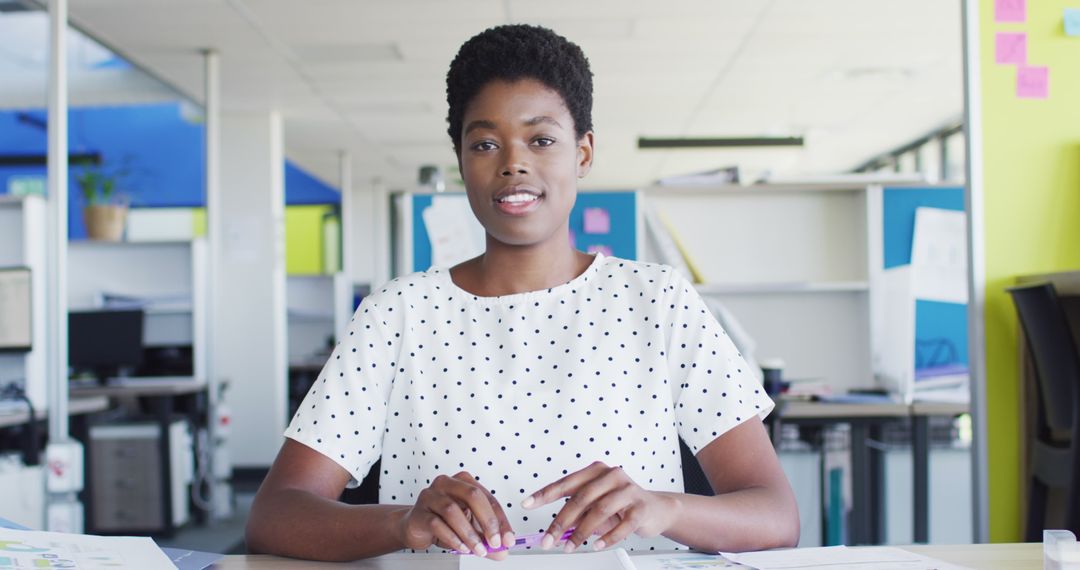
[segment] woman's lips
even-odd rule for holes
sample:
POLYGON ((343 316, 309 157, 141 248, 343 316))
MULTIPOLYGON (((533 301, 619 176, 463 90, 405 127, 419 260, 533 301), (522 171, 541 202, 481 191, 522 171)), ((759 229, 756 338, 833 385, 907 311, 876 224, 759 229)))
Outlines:
POLYGON ((497 194, 494 201, 496 210, 504 214, 514 216, 519 216, 524 215, 536 209, 542 199, 542 194, 530 189, 510 189, 497 194))

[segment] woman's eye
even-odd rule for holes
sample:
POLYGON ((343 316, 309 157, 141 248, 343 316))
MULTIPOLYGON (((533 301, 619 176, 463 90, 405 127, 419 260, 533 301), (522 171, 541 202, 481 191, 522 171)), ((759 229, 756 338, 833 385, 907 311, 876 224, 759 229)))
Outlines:
POLYGON ((489 141, 481 141, 472 145, 472 150, 482 151, 486 151, 493 150, 497 147, 493 142, 489 141))
POLYGON ((554 139, 546 137, 542 137, 534 140, 535 145, 543 147, 550 146, 555 143, 554 139))

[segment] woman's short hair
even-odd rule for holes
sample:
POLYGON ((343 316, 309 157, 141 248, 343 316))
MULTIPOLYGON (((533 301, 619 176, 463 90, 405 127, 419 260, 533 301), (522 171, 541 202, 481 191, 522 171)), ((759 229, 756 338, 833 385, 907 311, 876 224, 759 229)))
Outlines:
POLYGON ((522 24, 492 27, 472 37, 461 46, 447 73, 448 133, 453 142, 455 151, 459 153, 465 110, 476 94, 492 81, 515 81, 523 79, 535 79, 560 95, 573 118, 576 135, 579 139, 592 129, 592 75, 588 61, 579 46, 547 28, 522 24))

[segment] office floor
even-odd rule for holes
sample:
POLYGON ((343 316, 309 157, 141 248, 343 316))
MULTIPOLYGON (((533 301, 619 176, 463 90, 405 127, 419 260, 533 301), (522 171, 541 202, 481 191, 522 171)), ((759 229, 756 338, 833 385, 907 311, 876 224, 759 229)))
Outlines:
POLYGON ((212 522, 202 525, 191 523, 178 530, 172 538, 156 538, 155 542, 161 547, 181 548, 223 554, 243 554, 247 552, 244 543, 244 529, 255 491, 256 490, 237 490, 236 495, 236 505, 233 514, 230 518, 212 522))

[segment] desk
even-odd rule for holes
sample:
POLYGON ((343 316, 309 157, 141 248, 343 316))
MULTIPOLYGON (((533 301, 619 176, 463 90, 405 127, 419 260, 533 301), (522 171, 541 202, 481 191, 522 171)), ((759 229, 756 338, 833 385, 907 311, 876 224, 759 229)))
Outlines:
MULTIPOLYGON (((109 385, 72 387, 69 392, 74 395, 133 401, 144 407, 153 417, 158 426, 161 445, 158 453, 161 469, 162 508, 164 521, 162 532, 165 536, 171 536, 175 530, 173 526, 173 508, 169 493, 172 488, 171 450, 169 430, 174 414, 181 413, 195 429, 208 424, 207 382, 182 377, 158 380, 149 379, 109 385)), ((92 493, 84 492, 83 496, 88 532, 94 532, 91 523, 96 506, 92 498, 92 493)), ((92 489, 93 455, 88 453, 85 469, 84 489, 92 489)), ((193 451, 197 470, 207 451, 200 448, 202 438, 194 437, 195 447, 193 451)), ((194 512, 196 520, 203 522, 208 513, 196 508, 194 512)), ((85 445, 90 446, 89 430, 81 435, 85 445)))
MULTIPOLYGON (((857 404, 779 400, 775 430, 783 422, 818 428, 844 423, 851 425, 852 503, 852 520, 849 526, 849 541, 853 544, 881 544, 884 540, 884 495, 882 454, 870 444, 880 438, 885 424, 911 419, 912 440, 914 502, 913 509, 913 540, 926 543, 929 539, 929 417, 934 416, 955 416, 969 411, 967 404, 924 403, 906 404, 889 402, 857 404)), ((822 474, 822 497, 827 496, 824 489, 826 477, 822 474)))
MULTIPOLYGON (((308 570, 336 568, 344 568, 370 570, 456 570, 458 557, 454 555, 440 554, 392 554, 381 557, 344 564, 333 564, 301 561, 262 555, 229 555, 210 568, 217 570, 283 570, 287 569, 308 570)), ((943 546, 902 546, 906 550, 978 570, 1042 570, 1042 543, 1019 543, 943 546)))
MULTIPOLYGON (((109 405, 108 399, 103 396, 93 396, 89 397, 74 397, 69 400, 69 415, 78 415, 92 413, 106 410, 109 405)), ((29 410, 22 410, 11 413, 0 414, 0 428, 20 425, 26 422, 29 418, 29 410)), ((35 410, 35 418, 39 420, 47 418, 47 410, 35 410)))

